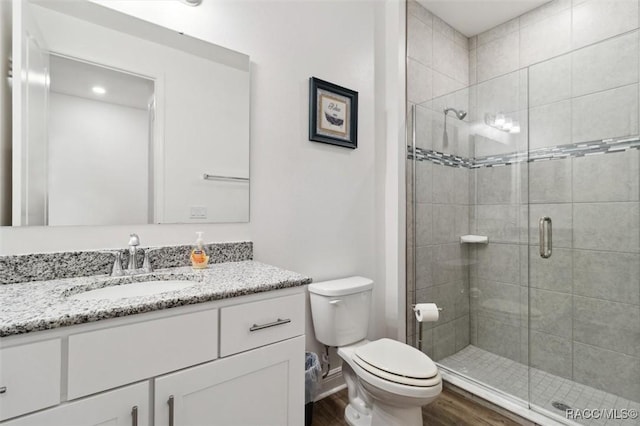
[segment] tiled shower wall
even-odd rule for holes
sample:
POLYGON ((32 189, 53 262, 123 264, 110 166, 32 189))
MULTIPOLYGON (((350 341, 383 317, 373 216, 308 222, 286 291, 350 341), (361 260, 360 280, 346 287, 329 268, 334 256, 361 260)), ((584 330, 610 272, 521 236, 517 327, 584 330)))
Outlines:
MULTIPOLYGON (((471 224, 472 232, 489 235, 491 244, 473 249, 471 256, 471 344, 549 372, 636 401, 640 400, 640 284, 639 149, 618 152, 474 170, 471 180, 475 186, 471 224), (547 215, 553 219, 553 256, 546 261, 538 255, 538 218, 547 215), (527 328, 527 301, 529 301, 530 337, 527 328)), ((524 134, 527 122, 516 102, 528 104, 529 150, 638 134, 639 53, 638 0, 555 1, 471 39, 470 80, 475 81, 476 117, 481 122, 485 113, 508 112, 521 119, 524 134), (522 86, 528 75, 528 99, 522 86), (484 104, 493 97, 495 104, 488 108, 484 104)), ((500 145, 485 135, 470 135, 476 157, 527 149, 524 138, 500 145)))
MULTIPOLYGON (((459 243, 459 236, 469 232, 469 170, 438 165, 420 160, 416 165, 416 278, 409 277, 409 282, 415 285, 408 288, 408 303, 435 302, 443 309, 438 323, 423 323, 423 349, 437 361, 469 345, 469 272, 465 249, 459 243)), ((418 147, 453 154, 468 154, 468 139, 467 126, 460 122, 454 123, 451 114, 448 119, 449 144, 443 147, 443 109, 447 106, 468 110, 468 93, 464 89, 468 86, 469 60, 468 39, 415 2, 409 0, 407 20, 408 44, 407 82, 408 112, 413 104, 419 104, 416 121, 419 134, 418 147), (460 90, 458 104, 444 105, 441 96, 460 90)), ((413 314, 409 311, 407 317, 408 341, 414 343, 417 336, 413 314)), ((413 242, 409 241, 409 259, 413 254, 413 242)), ((413 213, 409 207, 409 224, 413 213)), ((412 239, 413 235, 410 231, 408 238, 412 239)), ((409 276, 414 272, 408 268, 409 276)))
MULTIPOLYGON (((622 152, 474 169, 447 167, 427 161, 416 161, 416 279, 407 292, 410 302, 436 301, 444 310, 438 323, 423 325, 424 351, 437 360, 471 343, 520 362, 636 401, 640 400, 640 284, 639 149, 622 152), (547 261, 538 256, 537 219, 544 214, 553 218, 554 255, 547 261), (469 247, 458 244, 459 236, 467 233, 489 235, 490 245, 469 247)), ((478 160, 489 156, 638 134, 638 0, 556 0, 469 40, 468 87, 452 67, 465 63, 461 58, 447 59, 451 72, 446 74, 439 56, 452 58, 465 46, 460 35, 415 3, 408 3, 408 104, 418 103, 416 125, 418 147, 478 160), (520 134, 507 134, 484 125, 484 115, 500 112, 520 122, 520 134), (444 106, 468 110, 464 123, 448 118, 449 145, 442 144, 444 106)), ((414 319, 408 312, 408 341, 415 341, 414 319)), ((409 241, 409 259, 413 244, 409 241)))

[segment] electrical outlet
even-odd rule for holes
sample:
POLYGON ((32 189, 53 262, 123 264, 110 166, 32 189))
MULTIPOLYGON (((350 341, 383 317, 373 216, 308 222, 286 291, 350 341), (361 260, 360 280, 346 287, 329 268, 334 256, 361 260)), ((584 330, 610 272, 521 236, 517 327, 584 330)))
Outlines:
POLYGON ((206 219, 207 217, 207 208, 204 206, 191 206, 190 211, 190 218, 193 219, 206 219))

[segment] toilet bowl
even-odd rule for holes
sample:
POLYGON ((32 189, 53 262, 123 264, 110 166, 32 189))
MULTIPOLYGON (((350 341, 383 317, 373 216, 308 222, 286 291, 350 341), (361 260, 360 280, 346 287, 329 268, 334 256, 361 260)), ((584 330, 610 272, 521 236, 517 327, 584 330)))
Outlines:
POLYGON ((338 347, 338 354, 343 360, 342 373, 347 385, 349 403, 345 411, 345 420, 352 426, 418 426, 423 425, 421 407, 434 401, 442 391, 442 379, 435 364, 422 352, 403 343, 385 338, 373 341, 365 340, 368 325, 369 311, 373 281, 362 277, 351 277, 338 280, 311 284, 309 288, 313 321, 317 339, 325 345, 338 347))

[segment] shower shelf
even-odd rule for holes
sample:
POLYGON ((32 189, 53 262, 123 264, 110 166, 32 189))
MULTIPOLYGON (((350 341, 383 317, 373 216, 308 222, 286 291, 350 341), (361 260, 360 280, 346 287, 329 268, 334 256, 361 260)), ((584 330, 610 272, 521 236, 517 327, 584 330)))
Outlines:
POLYGON ((474 235, 464 235, 460 237, 460 242, 464 244, 464 243, 477 244, 488 244, 489 241, 488 236, 474 235))

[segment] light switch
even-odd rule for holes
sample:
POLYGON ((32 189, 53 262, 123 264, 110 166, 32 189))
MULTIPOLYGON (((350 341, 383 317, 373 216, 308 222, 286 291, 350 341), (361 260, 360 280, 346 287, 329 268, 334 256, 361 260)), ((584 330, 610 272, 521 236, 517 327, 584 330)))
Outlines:
POLYGON ((206 219, 207 217, 207 208, 204 206, 191 206, 190 211, 190 218, 193 219, 206 219))

